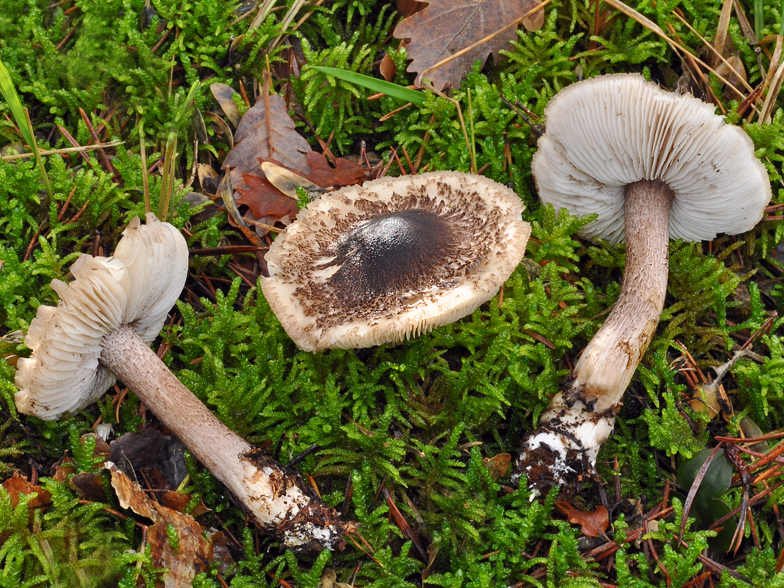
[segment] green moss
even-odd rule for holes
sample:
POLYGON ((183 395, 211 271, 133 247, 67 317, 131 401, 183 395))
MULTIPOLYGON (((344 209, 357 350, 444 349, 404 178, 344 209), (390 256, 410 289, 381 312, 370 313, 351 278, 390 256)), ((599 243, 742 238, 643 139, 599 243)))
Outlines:
MULTIPOLYGON (((189 490, 212 510, 201 520, 231 530, 241 545, 233 567, 201 573, 195 586, 275 586, 279 577, 298 588, 316 586, 325 570, 332 569, 346 583, 360 563, 355 585, 383 588, 425 584, 451 588, 529 584, 536 586, 656 586, 684 584, 702 569, 698 559, 709 533, 686 531, 684 545, 676 542, 681 507, 651 535, 662 565, 655 564, 631 543, 616 552, 612 572, 580 556, 578 528, 553 515, 554 492, 541 503, 493 478, 481 460, 505 452, 514 453, 523 432, 531 428, 618 296, 625 247, 582 242, 575 234, 587 221, 539 204, 529 164, 536 149, 534 132, 500 97, 501 93, 541 117, 549 98, 582 76, 633 71, 673 86, 681 64, 664 41, 621 13, 610 11, 594 36, 594 2, 557 0, 547 7, 544 26, 537 32, 520 31, 499 62, 470 72, 460 88, 451 92, 473 136, 477 166, 489 177, 512 186, 525 202, 533 231, 526 262, 513 273, 500 295, 461 321, 400 345, 311 355, 296 349, 258 291, 242 284, 226 265, 231 258, 192 258, 192 268, 218 279, 215 300, 190 294, 177 305, 183 321, 162 335, 173 346, 165 360, 177 374, 224 422, 255 444, 270 442, 284 462, 319 444, 297 467, 312 476, 329 505, 342 505, 349 475, 352 491, 346 515, 359 523, 375 559, 352 547, 343 553, 298 556, 261 543, 215 479, 188 456, 189 490), (399 530, 380 491, 382 484, 419 536, 427 557, 399 530)), ((139 122, 145 128, 148 166, 157 161, 180 102, 199 79, 195 102, 201 113, 217 108, 205 86, 216 80, 251 91, 267 65, 263 53, 278 34, 289 0, 251 31, 233 3, 198 0, 138 0, 61 2, 7 0, 0 11, 0 57, 9 68, 43 146, 68 147, 55 125, 63 125, 81 145, 93 141, 79 108, 110 137, 125 141, 111 159, 121 181, 116 182, 96 154, 46 157, 55 197, 45 204, 38 174, 30 160, 0 163, 0 333, 27 329, 39 305, 56 303, 49 281, 64 278, 77 254, 92 252, 97 233, 104 251, 113 251, 124 223, 143 212, 139 122)), ((600 452, 598 470, 607 485, 618 472, 622 497, 659 499, 664 483, 660 465, 671 455, 697 452, 727 427, 695 416, 685 401, 688 387, 675 362, 685 344, 703 371, 721 363, 784 302, 781 261, 771 255, 784 236, 784 222, 765 222, 748 234, 704 244, 672 243, 667 303, 659 329, 633 381, 614 436, 600 452)), ((0 489, 0 585, 153 585, 158 577, 149 550, 139 553, 140 533, 96 504, 81 504, 66 484, 44 477, 41 483, 56 496, 49 510, 29 509, 26 498, 15 509, 0 489)), ((454 102, 429 94, 422 108, 409 106, 379 123, 379 118, 403 105, 389 97, 367 102, 366 90, 305 68, 290 84, 302 115, 337 154, 356 152, 361 141, 388 159, 390 146, 428 169, 470 170, 471 159, 454 102)), ((389 34, 397 19, 393 1, 337 0, 317 6, 296 32, 308 61, 373 75, 384 53, 397 64, 396 83, 411 83, 404 50, 389 34)), ((81 439, 99 415, 120 434, 143 426, 135 398, 123 402, 118 423, 110 399, 54 424, 17 416, 13 403, 13 369, 0 358, 0 476, 41 463, 43 473, 68 450, 82 472, 94 468, 92 449, 81 439)), ((725 383, 738 414, 749 413, 765 431, 784 426, 784 324, 780 318, 753 344, 762 361, 740 360, 725 383)), ((645 2, 634 7, 697 52, 703 43, 671 13, 677 6, 700 34, 712 39, 723 1, 645 2)), ((771 511, 754 509, 762 549, 749 551, 739 571, 758 585, 776 585, 775 567, 780 545, 771 511)), ((783 203, 784 111, 777 110, 771 123, 744 125, 783 203)), ((186 206, 174 211, 172 223, 189 231, 192 248, 220 246, 235 232, 220 214, 194 226, 186 206)), ((756 55, 733 18, 729 33, 754 85, 762 78, 756 55)), ((187 181, 193 165, 193 130, 184 123, 178 134, 177 182, 187 181)), ((216 166, 229 144, 208 125, 209 144, 202 144, 197 157, 216 166)), ((779 7, 765 6, 761 30, 778 33, 779 7)), ((0 122, 3 146, 20 138, 4 117, 0 122)), ((608 532, 620 541, 630 530, 622 516, 608 532)), ((22 344, 1 341, 2 354, 29 353, 22 344)), ((727 123, 740 124, 737 102, 727 102, 727 123)), ((588 509, 599 502, 593 485, 580 495, 588 509)), ((150 174, 150 190, 156 210, 161 175, 150 174)), ((721 586, 740 585, 740 581, 724 573, 721 586)), ((283 92, 286 80, 273 77, 273 91, 283 92)), ((280 47, 269 54, 273 68, 280 59, 280 47)), ((300 130, 317 145, 306 122, 300 130)), ((779 489, 768 506, 783 499, 779 489)))

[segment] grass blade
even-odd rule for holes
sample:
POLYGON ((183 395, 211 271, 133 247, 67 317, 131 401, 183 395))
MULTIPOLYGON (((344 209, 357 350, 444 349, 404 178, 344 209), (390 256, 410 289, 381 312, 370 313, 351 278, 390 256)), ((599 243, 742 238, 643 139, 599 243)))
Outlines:
POLYGON ((44 167, 40 152, 37 145, 34 134, 32 125, 27 112, 22 106, 9 72, 0 60, 0 91, 11 110, 13 116, 25 140, 34 153, 50 202, 53 198, 53 193, 50 181, 44 167))
POLYGON ((361 74, 331 67, 310 65, 310 68, 316 70, 325 74, 369 89, 420 106, 424 104, 426 95, 422 92, 406 88, 396 84, 361 74))
MULTIPOLYGON (((191 88, 181 107, 179 101, 179 94, 175 95, 174 112, 174 118, 169 129, 166 145, 162 173, 161 190, 159 199, 158 216, 160 220, 165 221, 169 213, 174 190, 175 172, 175 162, 177 148, 178 132, 183 121, 189 113, 196 94, 200 87, 198 80, 191 88)), ((148 202, 145 201, 145 208, 148 202)))

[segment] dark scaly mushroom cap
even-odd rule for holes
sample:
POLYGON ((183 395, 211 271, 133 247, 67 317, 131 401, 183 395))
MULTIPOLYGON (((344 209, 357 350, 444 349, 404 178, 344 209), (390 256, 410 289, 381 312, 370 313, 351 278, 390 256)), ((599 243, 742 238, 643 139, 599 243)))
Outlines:
POLYGON ((465 316, 492 297, 520 263, 531 228, 522 219, 523 203, 510 189, 481 176, 452 172, 435 172, 413 176, 377 180, 324 195, 300 212, 298 219, 275 240, 266 256, 270 277, 262 279, 263 292, 281 323, 298 346, 311 352, 330 348, 358 348, 405 340, 465 316))

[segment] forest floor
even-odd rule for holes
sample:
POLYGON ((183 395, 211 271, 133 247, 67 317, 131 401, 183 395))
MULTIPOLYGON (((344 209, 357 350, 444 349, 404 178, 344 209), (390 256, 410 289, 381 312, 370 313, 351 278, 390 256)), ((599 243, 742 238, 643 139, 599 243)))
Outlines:
POLYGON ((784 181, 784 117, 781 3, 723 0, 549 1, 536 12, 537 0, 432 0, 428 6, 415 0, 3 0, 0 7, 0 85, 0 304, 0 586, 278 586, 299 588, 510 587, 784 586, 784 457, 784 317, 784 181), (695 243, 671 240, 669 282, 662 320, 625 396, 613 435, 599 453, 595 476, 570 495, 555 488, 537 499, 510 479, 520 441, 531 430, 618 298, 626 248, 576 237, 588 221, 541 204, 530 169, 546 105, 558 91, 581 79, 612 73, 638 73, 667 89, 691 92, 748 134, 769 175, 773 197, 760 224, 748 233, 695 243), (295 347, 257 286, 267 270, 263 253, 307 201, 302 188, 287 197, 265 178, 257 158, 272 159, 323 187, 442 169, 478 173, 512 188, 523 201, 532 231, 525 258, 497 296, 463 319, 401 344, 311 354, 295 347), (153 350, 226 426, 296 470, 326 503, 357 524, 361 538, 340 552, 294 553, 253 527, 225 490, 119 382, 97 403, 54 422, 19 414, 14 403, 16 362, 31 355, 22 341, 39 306, 58 304, 51 280, 70 281, 69 267, 82 254, 110 256, 127 224, 150 209, 176 226, 188 240, 190 263, 186 286, 153 350), (104 461, 117 458, 119 438, 141 492, 174 510, 164 526, 120 505, 104 461), (479 49, 447 60, 425 49, 428 40, 458 37, 461 30, 479 49), (227 199, 224 163, 236 144, 257 141, 259 153, 242 159, 227 199), (712 462, 698 492, 689 492, 697 471, 719 444, 725 451, 712 462), (753 352, 732 364, 718 387, 706 385, 741 348, 753 352), (199 550, 186 549, 181 532, 199 529, 199 550), (280 106, 243 120, 256 104, 274 99, 280 106), (706 411, 705 390, 720 393, 718 411, 706 411), (31 122, 14 106, 13 86, 31 122), (744 438, 764 436, 762 444, 750 449, 744 438), (111 425, 108 444, 94 435, 111 425))

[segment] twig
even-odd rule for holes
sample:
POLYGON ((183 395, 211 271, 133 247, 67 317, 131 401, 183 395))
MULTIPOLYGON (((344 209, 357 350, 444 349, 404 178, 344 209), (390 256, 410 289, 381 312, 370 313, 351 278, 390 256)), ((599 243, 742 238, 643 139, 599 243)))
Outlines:
MULTIPOLYGON (((108 143, 102 143, 97 145, 81 146, 77 146, 69 148, 56 149, 52 150, 42 150, 38 153, 42 156, 75 153, 82 153, 121 145, 125 142, 119 141, 115 141, 108 143)), ((10 161, 28 158, 35 157, 35 153, 22 153, 20 154, 13 154, 0 157, 0 160, 5 161, 10 161)))
POLYGON ((58 224, 62 219, 76 191, 77 187, 78 186, 74 186, 74 187, 70 193, 58 214, 57 220, 58 224))

